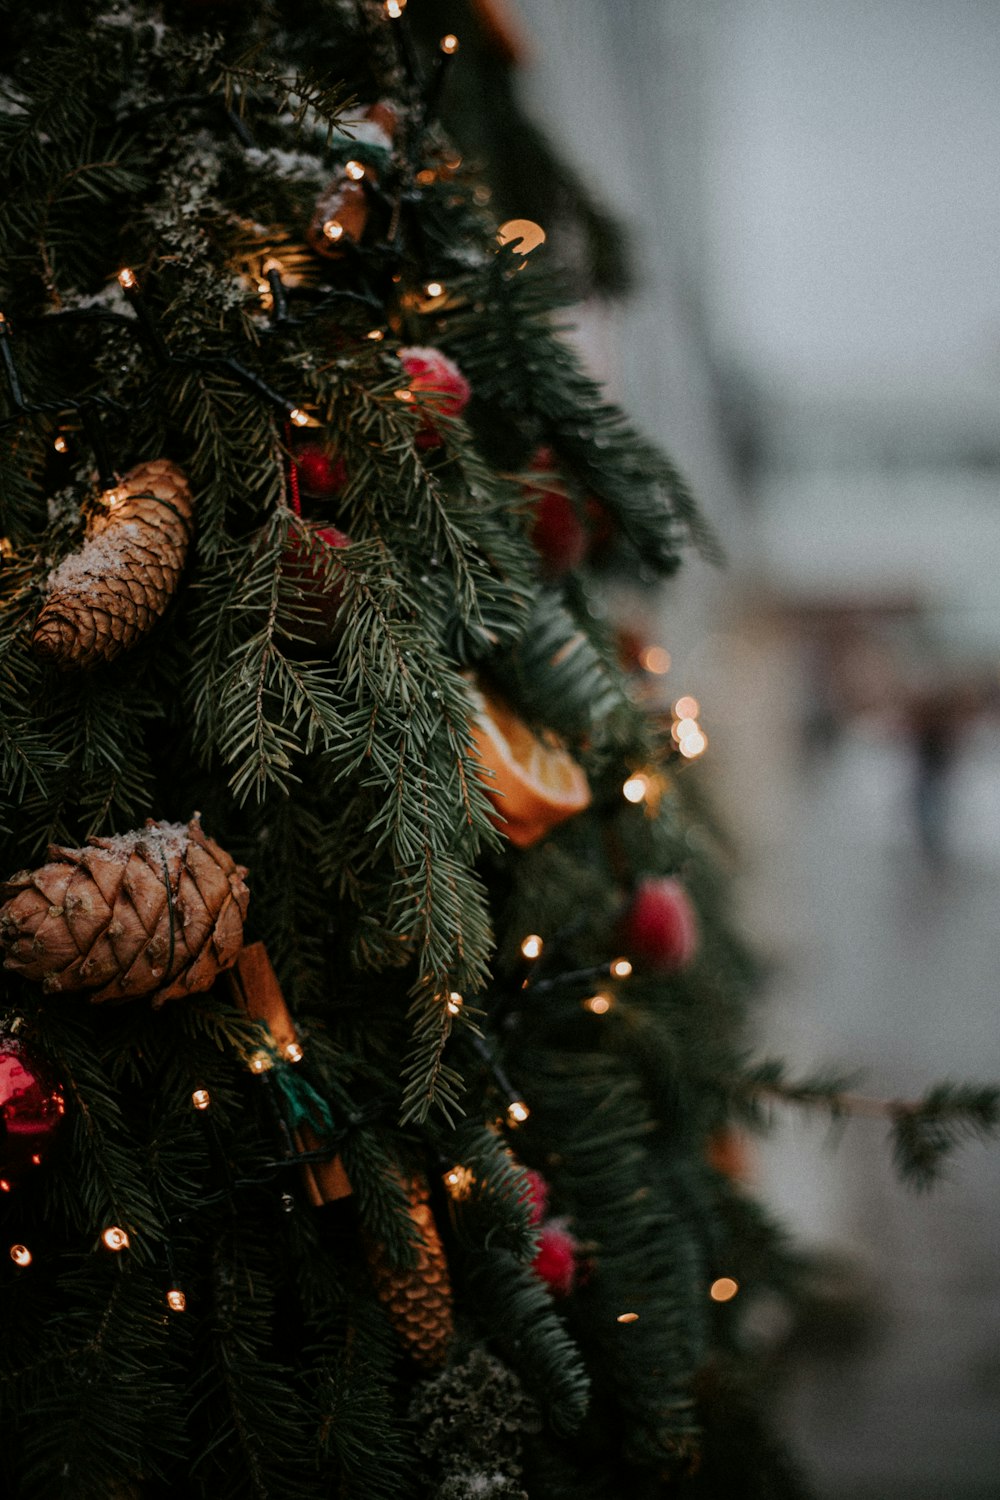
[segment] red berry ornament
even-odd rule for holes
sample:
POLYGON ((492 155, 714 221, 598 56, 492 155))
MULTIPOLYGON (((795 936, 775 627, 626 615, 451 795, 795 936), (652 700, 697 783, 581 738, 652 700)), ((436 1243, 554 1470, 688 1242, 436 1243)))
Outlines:
POLYGON ((413 346, 399 350, 399 357, 407 374, 409 386, 421 406, 423 421, 416 437, 417 446, 424 449, 439 445, 443 440, 432 420, 434 410, 446 416, 458 416, 464 410, 471 396, 471 388, 455 363, 440 351, 434 348, 413 346))
POLYGON ((698 926, 694 908, 682 883, 674 877, 647 878, 640 882, 625 920, 624 938, 630 957, 643 960, 649 965, 664 972, 671 972, 684 968, 693 958, 698 948, 698 926))
POLYGON ((0 1192, 6 1192, 42 1160, 51 1138, 63 1117, 64 1107, 61 1095, 45 1078, 15 1039, 0 1036, 0 1192))
POLYGON ((542 1227, 538 1250, 532 1264, 532 1269, 539 1278, 545 1282, 555 1296, 567 1296, 573 1289, 576 1277, 576 1264, 577 1242, 568 1231, 553 1221, 542 1227))
POLYGON ((328 499, 336 495, 343 487, 347 478, 347 472, 343 462, 338 456, 331 456, 320 443, 309 442, 296 449, 294 461, 298 474, 299 487, 303 494, 312 498, 328 499))
POLYGON ((533 1227, 539 1225, 547 1213, 549 1194, 549 1185, 541 1174, 531 1169, 525 1169, 525 1174, 528 1184, 528 1190, 524 1197, 529 1206, 529 1221, 533 1227))

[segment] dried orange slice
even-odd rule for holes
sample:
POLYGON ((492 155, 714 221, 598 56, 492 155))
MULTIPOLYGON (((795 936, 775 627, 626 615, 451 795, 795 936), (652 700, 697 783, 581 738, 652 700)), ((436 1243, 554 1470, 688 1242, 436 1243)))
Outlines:
POLYGON ((546 731, 544 738, 537 736, 503 700, 474 686, 475 712, 470 722, 474 751, 486 770, 494 774, 480 778, 498 814, 494 820, 517 847, 528 847, 544 837, 550 830, 590 805, 591 795, 585 774, 556 736, 546 731))

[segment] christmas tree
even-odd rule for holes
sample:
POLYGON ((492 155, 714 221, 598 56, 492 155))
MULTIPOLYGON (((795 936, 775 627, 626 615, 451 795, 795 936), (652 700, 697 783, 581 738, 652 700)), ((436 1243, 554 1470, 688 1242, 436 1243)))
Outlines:
MULTIPOLYGON (((687 544, 713 549, 676 469, 609 404, 557 331, 566 291, 535 222, 500 218, 437 117, 460 58, 456 15, 475 49, 489 9, 352 0, 253 6, 193 0, 175 4, 5 6, 2 90, 0 592, 1 873, 0 1204, 3 1227, 3 1483, 11 1496, 438 1497, 794 1496, 804 1491, 760 1419, 741 1311, 759 1292, 795 1283, 796 1257, 738 1180, 736 1124, 759 1119, 775 1098, 869 1110, 832 1079, 788 1081, 779 1064, 750 1062, 746 1024, 755 973, 728 920, 724 849, 699 790, 697 708, 652 693, 657 644, 618 640, 596 600, 607 560, 669 576, 687 544)), ((996 1123, 996 1091, 942 1088, 917 1105, 885 1105, 903 1167, 927 1178, 960 1134, 996 1123)))

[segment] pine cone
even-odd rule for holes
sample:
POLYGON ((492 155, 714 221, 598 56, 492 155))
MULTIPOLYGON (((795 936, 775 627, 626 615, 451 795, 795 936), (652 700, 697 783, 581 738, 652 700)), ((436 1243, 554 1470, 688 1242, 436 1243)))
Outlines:
POLYGON ((436 1367, 444 1362, 453 1334, 452 1294, 446 1258, 429 1203, 429 1192, 425 1181, 416 1176, 402 1182, 410 1200, 410 1216, 414 1231, 413 1240, 417 1248, 417 1262, 412 1269, 398 1269, 389 1261, 384 1245, 368 1244, 368 1261, 377 1296, 384 1306, 401 1342, 418 1363, 426 1367, 436 1367))
POLYGON ((233 965, 240 951, 249 894, 243 880, 247 871, 202 832, 197 814, 187 826, 148 821, 145 828, 112 838, 93 838, 81 850, 49 846, 50 862, 33 872, 22 872, 0 887, 0 945, 6 950, 5 967, 41 983, 46 991, 96 990, 92 1002, 155 995, 155 1004, 210 988, 219 972, 233 965))
POLYGON ((49 591, 35 627, 33 646, 35 654, 63 667, 90 667, 131 647, 161 616, 178 585, 192 531, 192 499, 184 474, 168 460, 160 459, 137 466, 125 476, 110 507, 92 520, 82 549, 64 559, 49 577, 49 591))

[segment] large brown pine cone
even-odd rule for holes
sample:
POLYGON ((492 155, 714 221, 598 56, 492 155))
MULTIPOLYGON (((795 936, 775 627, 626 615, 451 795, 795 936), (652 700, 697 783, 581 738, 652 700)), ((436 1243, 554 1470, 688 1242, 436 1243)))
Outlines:
POLYGON ((107 509, 92 519, 83 548, 64 559, 49 578, 49 591, 36 624, 32 643, 35 654, 63 667, 90 667, 101 661, 109 661, 134 644, 164 612, 180 578, 193 528, 191 493, 183 473, 167 459, 140 464, 124 477, 107 509))
POLYGON ((112 838, 91 838, 83 849, 49 847, 50 862, 36 870, 20 872, 0 887, 0 945, 6 950, 5 967, 41 983, 46 991, 94 990, 92 1002, 155 995, 154 1004, 210 988, 218 973, 234 963, 240 951, 249 894, 243 879, 247 871, 202 832, 197 814, 187 826, 148 821, 145 828, 112 838))
POLYGON ((398 1269, 389 1261, 384 1246, 370 1243, 367 1248, 369 1266, 376 1292, 401 1342, 418 1363, 429 1368, 444 1363, 453 1334, 452 1294, 446 1257, 429 1203, 429 1190, 422 1178, 415 1176, 404 1181, 410 1204, 410 1216, 413 1227, 412 1241, 417 1249, 417 1260, 413 1269, 398 1269))

